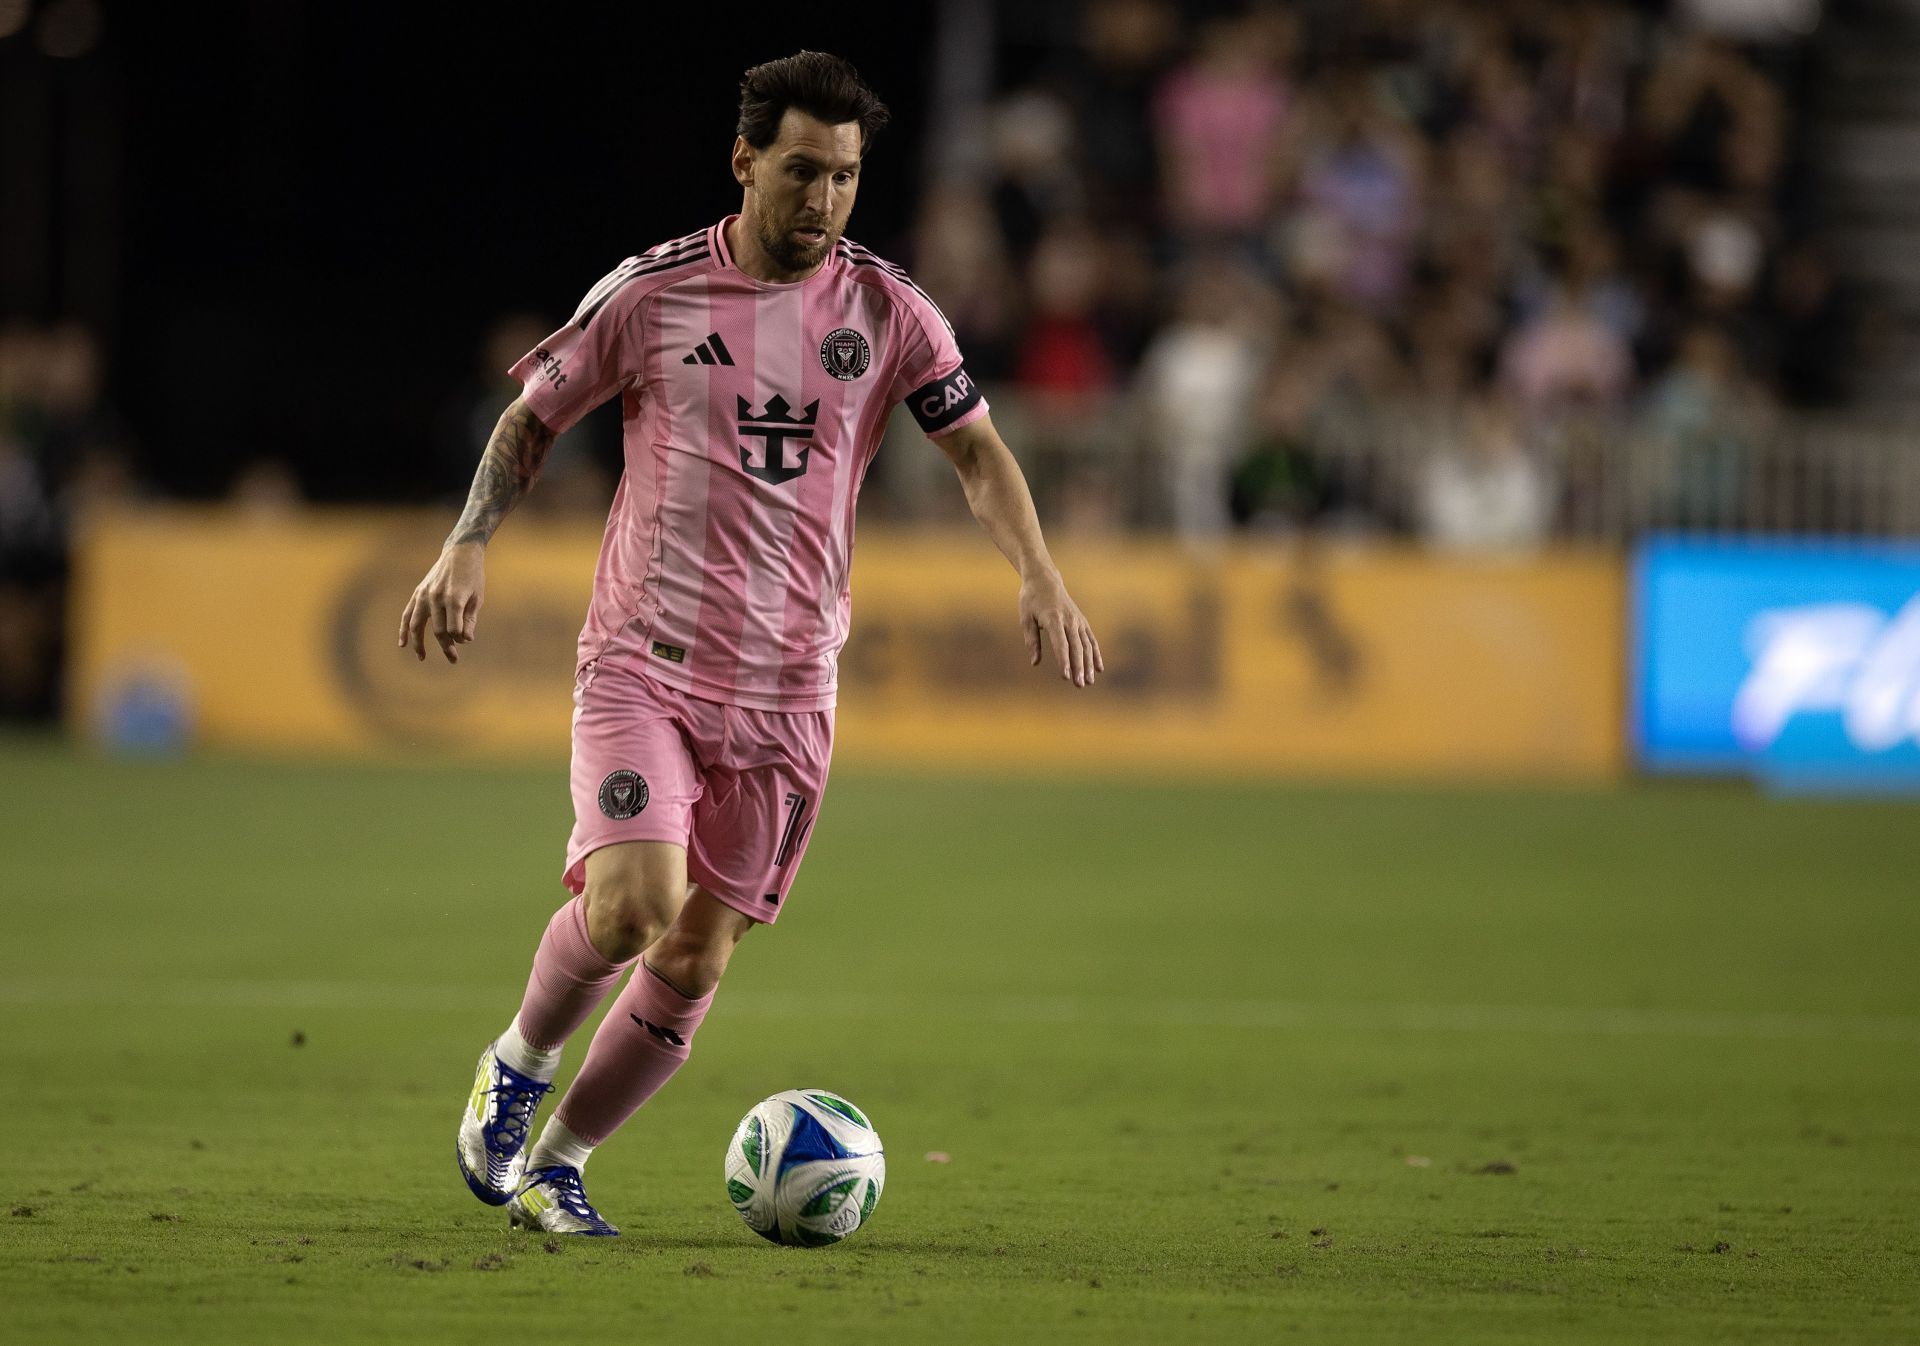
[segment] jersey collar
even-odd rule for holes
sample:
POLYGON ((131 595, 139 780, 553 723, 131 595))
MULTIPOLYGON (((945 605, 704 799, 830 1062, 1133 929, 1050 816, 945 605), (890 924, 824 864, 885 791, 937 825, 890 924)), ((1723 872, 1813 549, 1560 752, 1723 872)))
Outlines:
POLYGON ((793 290, 812 283, 830 271, 842 257, 845 244, 845 238, 837 240, 818 268, 814 272, 798 281, 788 282, 766 282, 750 275, 736 265, 727 242, 727 233, 730 226, 740 215, 736 213, 724 218, 711 229, 711 243, 714 255, 718 257, 724 269, 730 269, 754 286, 770 290, 793 290))

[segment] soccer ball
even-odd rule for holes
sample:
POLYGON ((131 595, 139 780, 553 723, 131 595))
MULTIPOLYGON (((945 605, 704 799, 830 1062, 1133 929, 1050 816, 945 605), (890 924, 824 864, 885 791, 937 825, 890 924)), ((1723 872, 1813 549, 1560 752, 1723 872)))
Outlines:
POLYGON ((739 1124, 726 1151, 725 1172, 728 1197, 747 1226, 773 1243, 814 1247, 837 1243, 859 1229, 872 1214, 884 1186, 885 1164, 882 1142, 865 1115, 848 1100, 825 1090, 807 1089, 779 1092, 756 1105, 739 1124))

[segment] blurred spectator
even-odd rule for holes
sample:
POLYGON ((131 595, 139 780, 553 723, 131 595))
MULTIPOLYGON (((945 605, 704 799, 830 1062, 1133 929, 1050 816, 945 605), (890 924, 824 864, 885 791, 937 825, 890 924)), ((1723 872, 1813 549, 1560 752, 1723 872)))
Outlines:
POLYGON ((1767 150, 1782 132, 1781 93, 1729 42, 1702 32, 1678 33, 1651 70, 1642 99, 1646 129, 1663 149, 1665 183, 1676 189, 1714 193, 1739 184, 1743 173, 1728 171, 1744 159, 1777 165, 1780 156, 1767 150))
POLYGON ((1016 265, 1024 265, 1050 221, 1084 213, 1085 194, 1076 160, 1072 112, 1056 96, 1037 90, 1027 90, 1004 99, 992 121, 996 178, 991 197, 994 212, 1016 265))
POLYGON ((1114 371, 1097 318, 1105 277, 1100 237, 1082 222, 1070 221, 1057 224, 1036 244, 1028 270, 1031 310, 1017 360, 1017 382, 1023 391, 1064 414, 1081 413, 1113 386, 1114 371))
POLYGON ((1073 109, 1080 155, 1097 190, 1092 205, 1098 216, 1146 226, 1153 221, 1159 178, 1152 111, 1153 94, 1179 34, 1179 15, 1166 0, 1090 0, 1082 17, 1082 41, 1063 77, 1073 109))
POLYGON ((1713 207, 1697 212, 1686 227, 1685 242, 1692 286, 1692 306, 1699 311, 1720 314, 1736 314, 1750 305, 1761 273, 1765 243, 1760 229, 1751 216, 1735 208, 1713 207))
POLYGON ((1423 151, 1408 129, 1377 96, 1363 74, 1345 76, 1324 105, 1313 112, 1299 155, 1296 228, 1308 231, 1321 255, 1318 267, 1341 296, 1377 310, 1391 309, 1402 296, 1412 260, 1412 247, 1420 222, 1423 151))
POLYGON ((72 536, 98 498, 93 486, 106 474, 116 479, 121 497, 137 491, 125 434, 106 400, 100 347, 92 331, 80 323, 65 322, 49 327, 13 326, 0 333, 0 718, 46 718, 57 710, 64 596, 72 536))
POLYGON ((149 497, 151 491, 138 475, 129 455, 119 446, 103 445, 89 450, 69 471, 65 488, 61 496, 61 510, 70 538, 85 528, 88 518, 98 511, 139 502, 149 497))
POLYGON ((1454 418, 1453 434, 1436 440, 1421 477, 1418 500, 1422 537, 1438 546, 1456 549, 1507 549, 1533 547, 1546 540, 1553 513, 1551 493, 1545 472, 1527 453, 1514 414, 1492 398, 1476 398, 1454 418))
POLYGON ((1500 353, 1501 382, 1529 416, 1541 420, 1569 410, 1618 407, 1626 398, 1633 368, 1627 341, 1587 305, 1588 291, 1575 284, 1558 288, 1541 314, 1512 333, 1500 353))
POLYGON ((1769 420, 1770 406, 1762 389, 1741 370, 1736 346, 1722 329, 1702 322, 1689 329, 1680 344, 1677 360, 1651 390, 1645 411, 1645 424, 1661 454, 1664 523, 1691 528, 1727 528, 1739 520, 1741 504, 1755 477, 1755 458, 1760 437, 1769 420))
POLYGON ((1253 17, 1210 20, 1202 29, 1193 58, 1168 76, 1157 93, 1153 112, 1162 166, 1165 217, 1175 236, 1190 243, 1253 243, 1263 231, 1274 188, 1274 164, 1294 98, 1282 71, 1292 30, 1290 24, 1253 17))
POLYGON ((1545 132, 1544 110, 1534 85, 1517 60, 1510 41, 1491 33, 1476 46, 1465 76, 1466 122, 1488 138, 1498 149, 1513 171, 1524 172, 1530 167, 1545 132))
POLYGON ((480 455, 503 409, 523 390, 507 371, 527 352, 543 342, 554 328, 543 317, 528 313, 508 313, 495 318, 482 337, 475 366, 443 408, 438 422, 442 493, 446 499, 463 501, 480 455))
POLYGON ((1132 230, 1105 231, 1101 249, 1103 276, 1098 318, 1106 347, 1122 371, 1136 368, 1152 338, 1162 310, 1161 278, 1154 267, 1151 241, 1145 233, 1132 230))
POLYGON ((1173 321, 1160 331, 1141 364, 1140 395, 1149 433, 1161 460, 1173 530, 1185 542, 1202 547, 1218 541, 1229 527, 1230 470, 1246 444, 1248 409, 1264 356, 1260 333, 1271 324, 1258 285, 1228 262, 1210 258, 1187 280, 1173 321))
POLYGON ((305 500, 298 476, 289 464, 279 458, 262 458, 248 465, 235 478, 229 492, 229 503, 244 517, 259 523, 277 523, 287 519, 299 510, 305 500))
POLYGON ((1845 374, 1853 360, 1853 332, 1856 325, 1851 306, 1821 248, 1811 241, 1800 243, 1781 258, 1769 296, 1774 342, 1773 367, 1780 397, 1792 405, 1815 409, 1839 405, 1847 390, 1845 374))
POLYGON ((952 182, 936 185, 920 203, 912 238, 912 270, 917 281, 935 300, 952 326, 971 370, 984 380, 997 380, 1011 373, 1021 292, 987 196, 964 183, 952 182))
MULTIPOLYGON (((444 501, 457 509, 464 500, 483 451, 502 412, 523 390, 507 372, 521 357, 544 341, 554 328, 544 318, 528 313, 511 313, 494 320, 484 336, 477 365, 465 386, 448 402, 440 419, 444 501)), ((556 440, 541 473, 539 490, 530 493, 519 509, 537 515, 604 515, 612 501, 614 476, 608 464, 619 459, 618 401, 596 410, 556 440)))
POLYGON ((1518 183, 1509 175, 1494 143, 1484 133, 1469 127, 1456 130, 1435 152, 1434 178, 1445 190, 1436 190, 1425 211, 1425 260, 1439 276, 1476 277, 1482 294, 1497 287, 1500 278, 1514 270, 1523 255, 1526 222, 1518 183))
POLYGON ((106 396, 102 354, 95 334, 82 323, 64 322, 46 329, 27 329, 17 337, 13 431, 26 448, 56 500, 63 500, 75 482, 101 461, 113 461, 132 480, 131 454, 127 433, 106 396))
POLYGON ((0 720, 51 715, 54 701, 54 659, 58 630, 60 583, 64 573, 64 541, 40 473, 22 443, 0 423, 0 720))
POLYGON ((1625 5, 1614 3, 1555 5, 1554 17, 1559 26, 1556 44, 1545 56, 1540 81, 1542 102, 1550 119, 1599 140, 1616 137, 1626 129, 1629 112, 1629 76, 1632 57, 1632 17, 1625 5))
POLYGON ((1235 523, 1263 533, 1292 534, 1314 523, 1329 503, 1319 457, 1313 449, 1311 424, 1313 392, 1310 376, 1281 353, 1273 363, 1265 388, 1257 402, 1251 449, 1234 467, 1230 490, 1231 512, 1235 523))
POLYGON ((1077 218, 1059 221, 1036 243, 1028 269, 1030 313, 1016 358, 1015 381, 1022 394, 1027 415, 1020 434, 1036 498, 1046 507, 1058 506, 1065 494, 1085 494, 1097 463, 1110 462, 1111 435, 1108 423, 1117 372, 1099 316, 1106 289, 1105 257, 1101 236, 1077 218))

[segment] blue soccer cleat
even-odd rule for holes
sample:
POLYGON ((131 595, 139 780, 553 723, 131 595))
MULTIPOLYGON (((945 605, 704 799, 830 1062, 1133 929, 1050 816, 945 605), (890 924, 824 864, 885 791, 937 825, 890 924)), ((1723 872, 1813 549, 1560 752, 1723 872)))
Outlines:
POLYGON ((538 1230, 550 1233, 590 1236, 616 1236, 621 1232, 597 1213, 585 1197, 579 1169, 566 1165, 553 1165, 534 1170, 509 1204, 510 1227, 538 1230))
POLYGON ((460 1170, 470 1189, 484 1203, 496 1206, 507 1204, 522 1185, 530 1125, 542 1098, 553 1086, 523 1074, 498 1060, 491 1043, 481 1055, 469 1102, 462 1115, 456 1147, 460 1170))

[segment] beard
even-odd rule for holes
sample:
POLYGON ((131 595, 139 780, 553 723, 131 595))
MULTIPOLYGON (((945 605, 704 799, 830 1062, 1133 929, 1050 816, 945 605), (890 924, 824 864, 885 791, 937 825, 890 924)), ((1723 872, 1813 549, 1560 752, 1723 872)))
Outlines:
POLYGON ((754 223, 756 237, 764 252, 784 271, 793 272, 808 270, 820 264, 840 237, 840 230, 830 221, 815 221, 798 218, 779 222, 758 211, 754 223), (825 234, 819 243, 807 244, 795 237, 792 231, 802 225, 821 228, 825 234))

